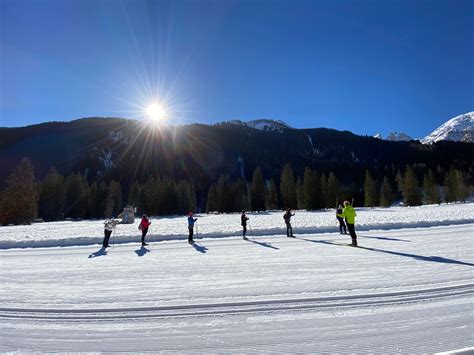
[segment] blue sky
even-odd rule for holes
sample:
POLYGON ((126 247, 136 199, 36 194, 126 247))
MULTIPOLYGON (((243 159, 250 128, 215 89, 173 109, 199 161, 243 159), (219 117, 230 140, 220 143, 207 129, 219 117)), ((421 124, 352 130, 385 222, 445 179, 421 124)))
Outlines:
POLYGON ((60 0, 1 0, 0 8, 0 126, 20 126, 54 120, 66 120, 94 116, 142 117, 147 104, 157 100, 167 106, 171 122, 181 124, 194 122, 211 123, 234 119, 274 118, 282 120, 295 127, 326 127, 349 130, 361 134, 387 133, 398 129, 416 137, 424 136, 448 119, 474 109, 474 1, 375 0, 341 1, 284 1, 276 0, 254 1, 222 1, 60 0))

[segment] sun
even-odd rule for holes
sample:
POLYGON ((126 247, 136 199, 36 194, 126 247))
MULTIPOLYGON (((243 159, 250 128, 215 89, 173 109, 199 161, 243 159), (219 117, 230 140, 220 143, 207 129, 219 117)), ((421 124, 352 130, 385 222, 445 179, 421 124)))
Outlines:
POLYGON ((146 111, 148 116, 153 120, 156 121, 162 121, 166 116, 166 112, 164 108, 159 104, 157 103, 153 103, 148 106, 146 111))

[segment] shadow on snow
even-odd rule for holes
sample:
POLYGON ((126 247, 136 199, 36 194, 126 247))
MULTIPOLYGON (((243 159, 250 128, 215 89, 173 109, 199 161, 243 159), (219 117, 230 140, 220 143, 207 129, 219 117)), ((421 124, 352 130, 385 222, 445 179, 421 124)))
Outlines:
POLYGON ((384 237, 366 236, 358 236, 358 238, 364 238, 375 239, 382 240, 397 241, 408 242, 412 242, 409 240, 394 238, 384 237))
POLYGON ((107 255, 106 248, 102 247, 97 251, 92 253, 91 253, 88 258, 93 258, 107 255))
POLYGON ((137 256, 141 257, 145 255, 150 252, 150 249, 146 248, 145 246, 141 246, 139 249, 135 250, 135 252, 137 255, 137 256))
MULTIPOLYGON (((358 246, 357 248, 376 252, 383 253, 400 256, 409 257, 417 260, 435 262, 441 263, 463 265, 470 266, 474 266, 474 264, 466 262, 453 259, 446 258, 439 256, 426 256, 408 253, 386 250, 377 248, 373 248, 358 246)), ((296 237, 298 239, 314 243, 326 244, 330 245, 343 246, 349 246, 344 244, 334 242, 326 240, 313 240, 302 238, 296 237)))
POLYGON ((265 247, 273 249, 279 250, 279 248, 274 246, 270 243, 262 242, 257 241, 253 239, 243 239, 245 240, 252 243, 265 247))
POLYGON ((202 245, 198 244, 195 242, 191 243, 191 244, 195 249, 197 251, 203 253, 207 253, 208 249, 208 248, 202 245))

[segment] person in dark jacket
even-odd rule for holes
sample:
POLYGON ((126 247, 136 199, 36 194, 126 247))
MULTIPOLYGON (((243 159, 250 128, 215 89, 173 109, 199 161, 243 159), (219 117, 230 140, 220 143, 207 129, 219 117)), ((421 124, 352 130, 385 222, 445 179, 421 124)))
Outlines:
POLYGON ((193 212, 189 212, 188 221, 188 228, 189 232, 188 239, 188 243, 192 243, 194 242, 193 238, 194 230, 194 225, 198 219, 193 217, 193 212))
POLYGON ((345 221, 344 223, 343 209, 342 205, 339 205, 336 212, 336 217, 339 223, 340 234, 347 234, 347 231, 345 221), (343 231, 344 229, 344 233, 343 231))
POLYGON ((246 216, 245 211, 242 211, 241 218, 241 224, 243 228, 243 239, 248 239, 246 238, 247 226, 247 221, 250 219, 246 216))
POLYGON ((149 245, 145 242, 145 238, 147 234, 150 224, 151 226, 151 221, 149 220, 147 214, 143 215, 142 219, 139 225, 139 228, 142 232, 142 236, 141 240, 142 246, 144 246, 149 245))
POLYGON ((115 230, 115 226, 120 222, 117 220, 112 220, 114 219, 110 220, 106 220, 104 223, 104 231, 103 248, 105 248, 110 247, 109 243, 110 237, 112 233, 115 230))
POLYGON ((284 220, 286 225, 287 231, 287 237, 291 237, 292 238, 294 237, 293 234, 291 223, 291 217, 295 215, 296 214, 291 213, 291 208, 288 208, 285 213, 283 217, 284 220))

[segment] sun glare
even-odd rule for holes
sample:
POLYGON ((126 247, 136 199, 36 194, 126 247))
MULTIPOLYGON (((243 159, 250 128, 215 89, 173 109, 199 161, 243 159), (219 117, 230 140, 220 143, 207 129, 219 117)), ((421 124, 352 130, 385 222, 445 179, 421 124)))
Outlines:
POLYGON ((162 106, 156 103, 152 103, 154 104, 149 105, 147 109, 147 113, 149 117, 155 121, 162 121, 166 116, 166 112, 162 106))

